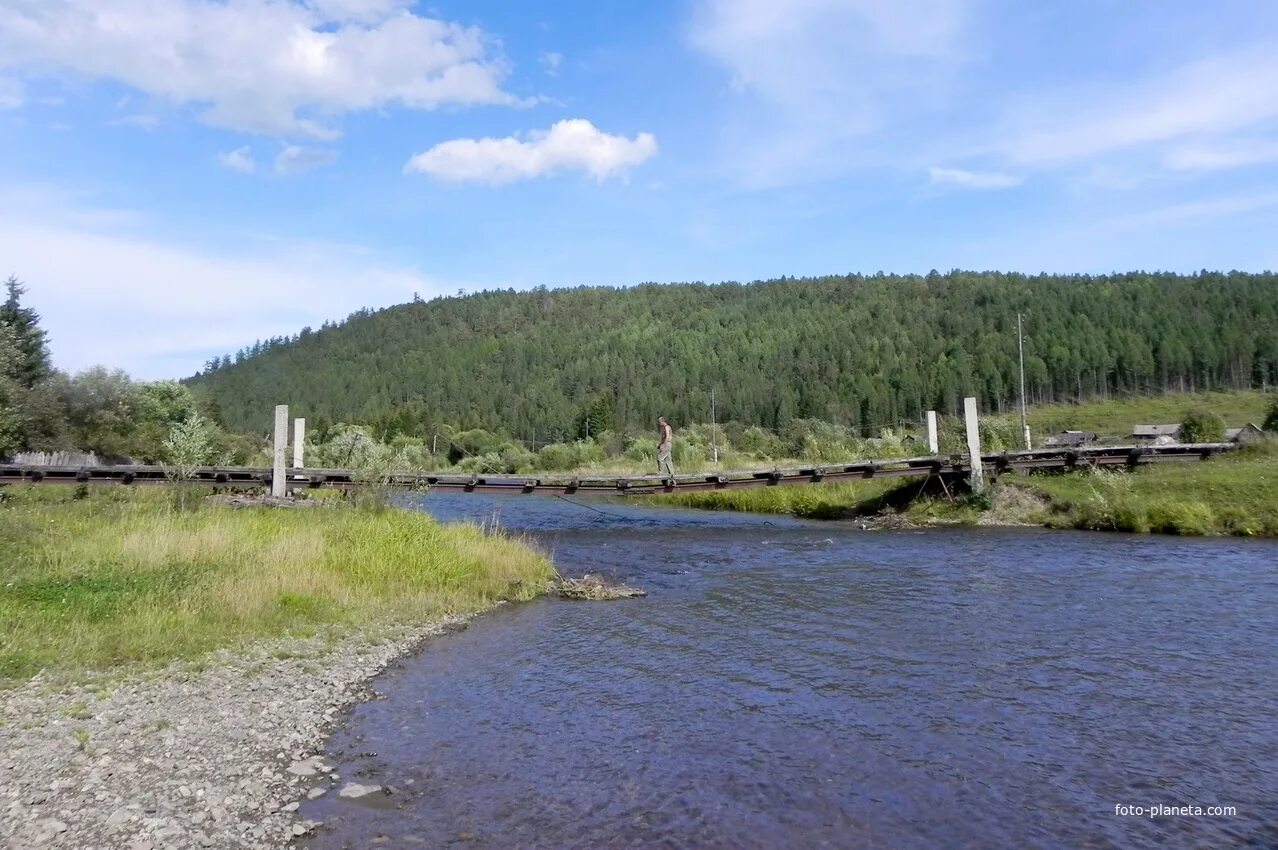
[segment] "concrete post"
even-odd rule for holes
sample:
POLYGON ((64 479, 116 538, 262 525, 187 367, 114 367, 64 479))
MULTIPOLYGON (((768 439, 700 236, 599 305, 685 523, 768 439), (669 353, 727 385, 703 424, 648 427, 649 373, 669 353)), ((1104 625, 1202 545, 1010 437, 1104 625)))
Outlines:
POLYGON ((294 418, 293 445, 293 469, 300 469, 304 467, 304 452, 305 426, 306 420, 303 418, 294 418))
POLYGON ((964 403, 966 435, 971 467, 970 483, 973 492, 980 493, 984 488, 976 397, 965 397, 964 403))
POLYGON ((285 462, 288 439, 288 405, 276 405, 275 412, 274 443, 271 496, 279 498, 285 496, 287 487, 285 462))
POLYGON ((937 415, 936 411, 926 411, 927 443, 928 450, 930 454, 934 455, 939 453, 939 443, 938 436, 937 415))

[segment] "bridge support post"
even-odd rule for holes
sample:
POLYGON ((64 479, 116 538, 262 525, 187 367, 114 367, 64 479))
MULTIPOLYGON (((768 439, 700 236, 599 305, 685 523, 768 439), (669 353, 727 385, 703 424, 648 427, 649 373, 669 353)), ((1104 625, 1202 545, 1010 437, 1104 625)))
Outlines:
POLYGON ((292 466, 296 470, 304 467, 305 418, 295 418, 293 432, 293 462, 292 466))
POLYGON ((983 492, 984 485, 976 397, 965 397, 964 404, 966 435, 971 467, 970 480, 971 489, 976 493, 983 492))
POLYGON ((937 420, 937 416, 936 411, 928 410, 926 414, 927 444, 928 450, 930 454, 935 455, 939 453, 939 446, 937 420))
POLYGON ((271 496, 278 498, 286 495, 287 483, 285 471, 286 450, 288 442, 288 405, 276 405, 275 411, 272 479, 271 496))

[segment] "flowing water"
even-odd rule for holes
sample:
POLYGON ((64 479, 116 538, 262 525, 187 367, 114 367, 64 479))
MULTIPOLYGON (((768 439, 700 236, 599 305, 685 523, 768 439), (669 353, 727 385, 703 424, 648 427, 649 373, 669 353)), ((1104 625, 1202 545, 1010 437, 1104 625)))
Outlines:
POLYGON ((504 607, 425 647, 375 681, 380 698, 357 707, 331 740, 330 757, 344 781, 383 785, 392 791, 353 802, 331 793, 303 806, 300 814, 326 824, 304 847, 558 848, 649 847, 791 848, 1278 847, 1278 543, 994 529, 864 533, 843 525, 536 498, 431 495, 422 506, 443 519, 499 520, 506 529, 532 536, 568 575, 599 572, 646 588, 645 599, 606 603, 548 600, 504 607), (1119 806, 1235 806, 1232 816, 1117 816, 1119 806))

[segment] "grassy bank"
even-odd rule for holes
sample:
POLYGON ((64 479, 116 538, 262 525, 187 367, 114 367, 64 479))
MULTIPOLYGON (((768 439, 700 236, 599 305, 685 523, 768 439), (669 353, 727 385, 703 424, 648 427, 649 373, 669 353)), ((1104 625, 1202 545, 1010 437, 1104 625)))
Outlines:
POLYGON ((1052 526, 1088 529, 1204 535, 1278 536, 1278 439, 1272 439, 1206 462, 1155 465, 1130 472, 1105 472, 1031 476, 1024 480, 1027 488, 1049 499, 1053 508, 1046 522, 1052 526))
MULTIPOLYGON (((781 486, 679 493, 638 497, 649 504, 681 506, 696 509, 781 514, 814 519, 837 519, 878 513, 888 504, 887 499, 901 488, 901 479, 882 479, 853 482, 812 485, 781 486)), ((916 491, 919 485, 916 481, 913 486, 916 491)))
POLYGON ((700 509, 748 511, 824 519, 889 516, 913 524, 1032 524, 1085 529, 1203 535, 1278 536, 1278 439, 1271 439, 1206 462, 1166 463, 1125 470, 1008 476, 996 483, 988 497, 947 499, 929 495, 918 499, 919 482, 894 480, 717 491, 648 497, 650 501, 700 509))
POLYGON ((1128 436, 1135 424, 1181 423, 1189 411, 1197 410, 1218 413, 1230 427, 1251 423, 1261 425, 1274 394, 1255 391, 1223 392, 1182 393, 1148 396, 1136 396, 1089 402, 1080 405, 1066 404, 1037 405, 1029 409, 1028 418, 1037 446, 1047 437, 1067 429, 1083 430, 1116 437, 1128 436))
POLYGON ((535 595, 553 572, 547 559, 523 544, 467 525, 442 525, 422 513, 341 507, 302 509, 234 509, 207 507, 191 512, 173 511, 169 495, 158 490, 102 487, 79 499, 74 487, 48 486, 7 489, 0 507, 0 683, 26 677, 42 668, 73 671, 186 658, 254 638, 312 632, 324 626, 348 627, 424 621, 443 614, 476 612, 501 599, 525 599, 535 595))

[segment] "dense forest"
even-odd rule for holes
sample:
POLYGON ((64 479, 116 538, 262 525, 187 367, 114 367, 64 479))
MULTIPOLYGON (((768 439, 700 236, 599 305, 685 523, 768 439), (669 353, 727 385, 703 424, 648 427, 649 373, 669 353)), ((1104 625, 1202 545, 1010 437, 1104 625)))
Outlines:
POLYGON ((850 276, 756 282, 488 292, 358 312, 343 322, 264 342, 211 362, 189 382, 198 394, 208 394, 231 430, 267 430, 273 404, 286 402, 318 424, 349 420, 369 424, 384 434, 426 434, 439 425, 500 430, 533 444, 582 435, 583 428, 648 426, 661 413, 678 422, 708 422, 713 389, 719 418, 776 429, 797 418, 818 418, 873 434, 883 427, 917 422, 925 409, 956 413, 964 395, 976 395, 984 409, 999 413, 1015 406, 1018 386, 1017 313, 1025 314, 1026 377, 1030 402, 1073 400, 1139 392, 1268 386, 1278 382, 1278 275, 1233 273, 1036 276, 956 271, 948 274, 850 276))

